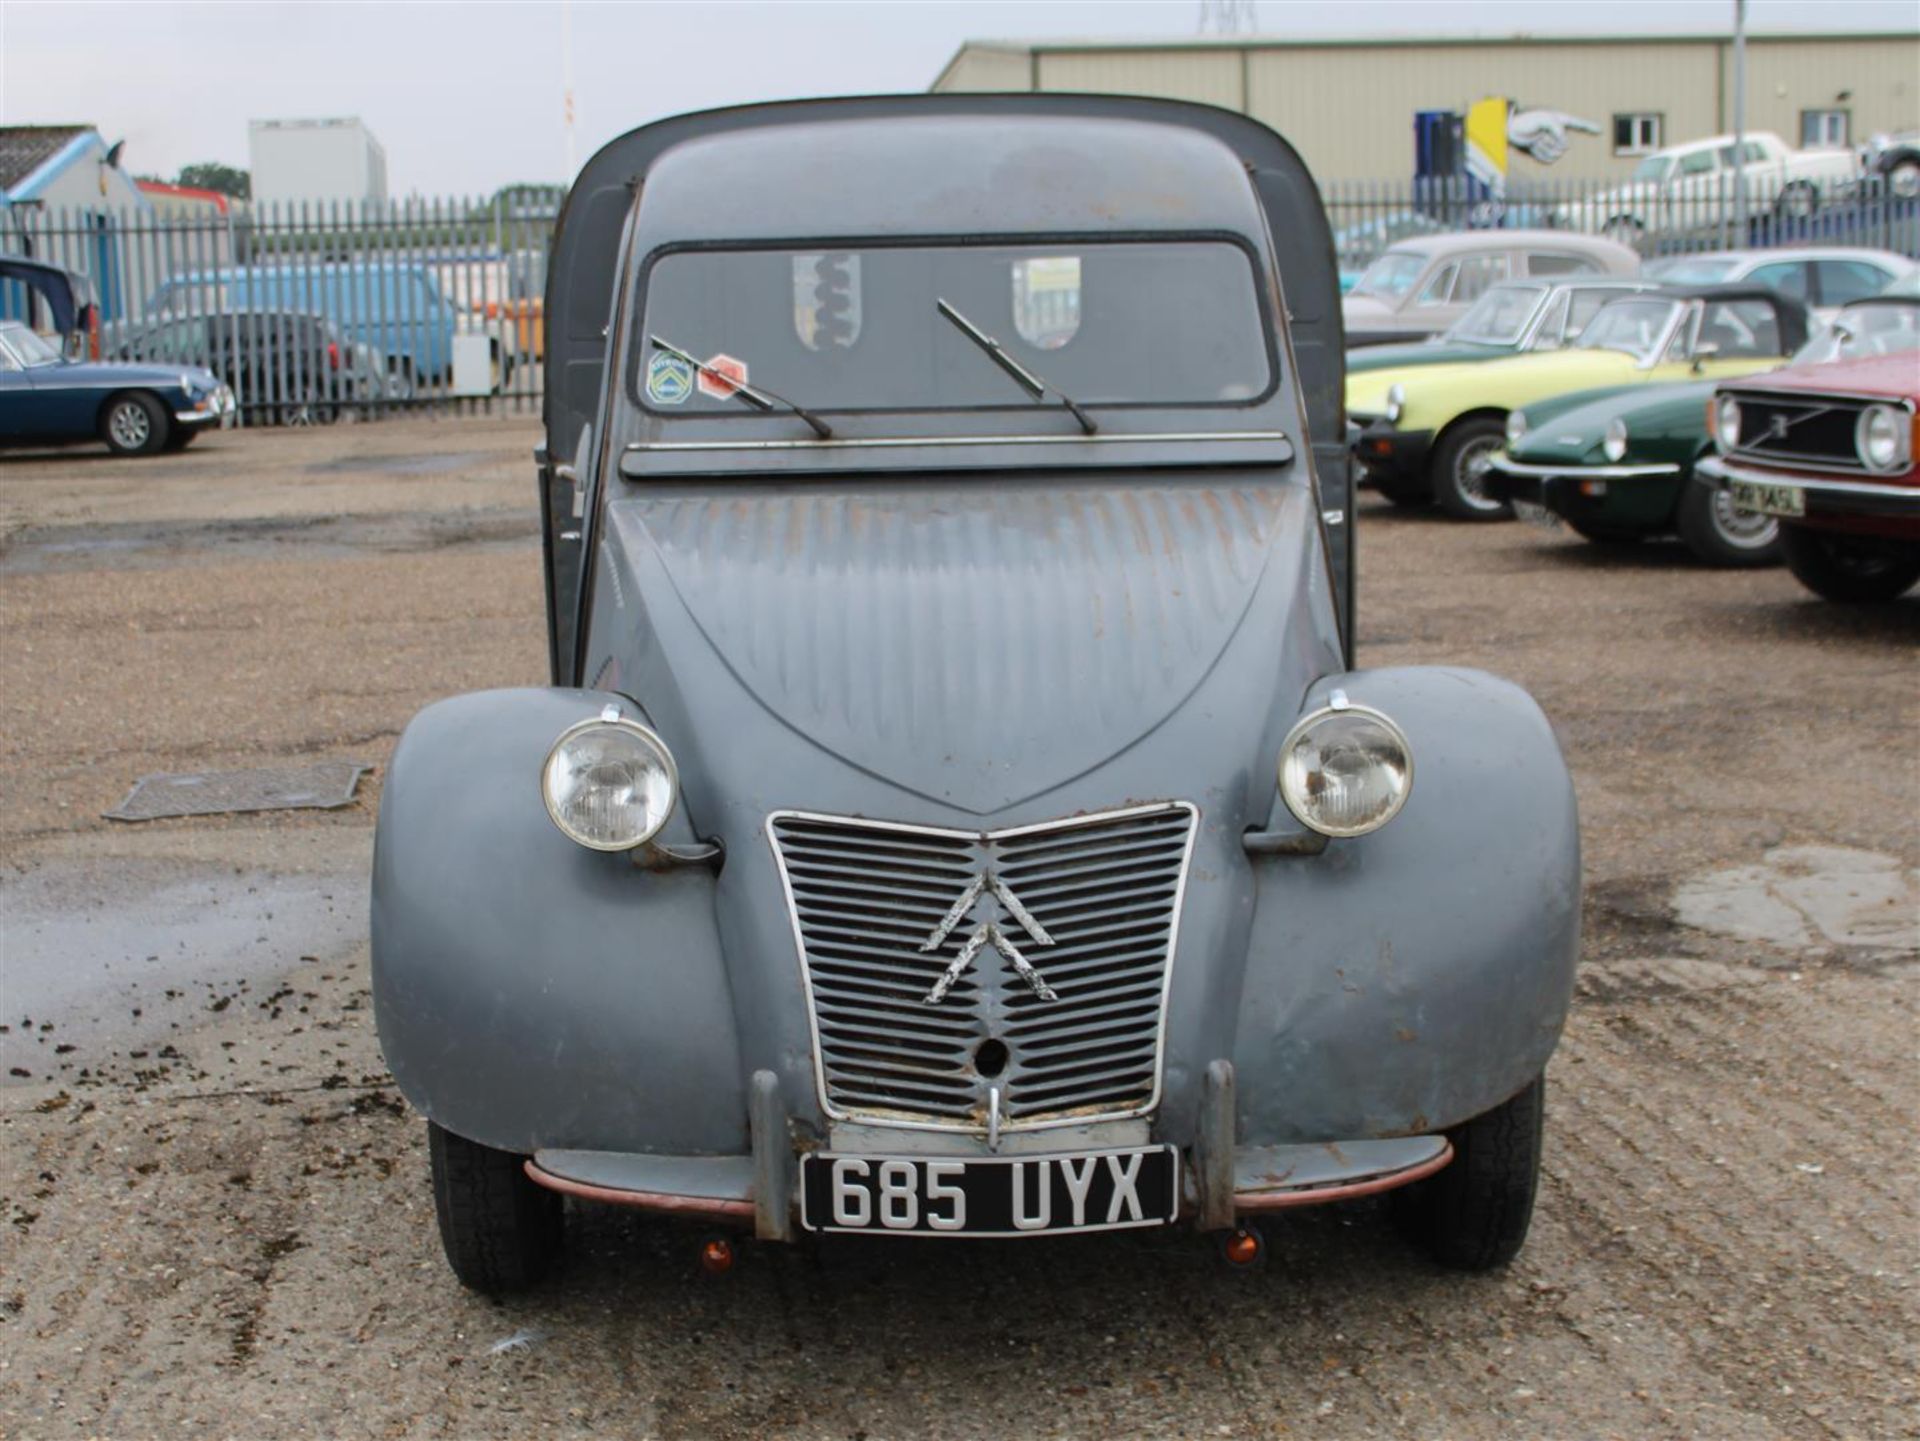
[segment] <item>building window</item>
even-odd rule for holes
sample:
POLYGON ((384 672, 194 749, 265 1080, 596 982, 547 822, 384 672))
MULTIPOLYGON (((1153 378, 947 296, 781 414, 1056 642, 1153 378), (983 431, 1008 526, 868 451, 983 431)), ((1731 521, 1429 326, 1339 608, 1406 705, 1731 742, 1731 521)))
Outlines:
POLYGON ((1662 143, 1663 117, 1660 113, 1621 113, 1613 115, 1613 153, 1619 156, 1631 156, 1644 155, 1660 148, 1662 143))
POLYGON ((1847 147, 1850 143, 1850 110, 1845 109, 1802 110, 1800 117, 1800 142, 1803 147, 1847 147))

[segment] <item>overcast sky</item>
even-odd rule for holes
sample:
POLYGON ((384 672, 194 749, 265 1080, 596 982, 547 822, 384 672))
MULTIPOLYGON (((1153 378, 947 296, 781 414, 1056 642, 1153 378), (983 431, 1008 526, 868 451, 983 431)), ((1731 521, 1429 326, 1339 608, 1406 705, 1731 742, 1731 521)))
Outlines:
MULTIPOLYGON (((0 0, 0 120, 7 124, 91 122, 111 141, 125 138, 127 169, 172 176, 184 163, 207 160, 246 164, 248 119, 359 115, 386 147, 392 193, 481 194, 514 179, 561 179, 567 163, 563 115, 563 11, 559 0, 504 3, 89 3, 85 0, 0 0)), ((675 112, 737 102, 826 94, 925 90, 961 43, 971 38, 1187 38, 1199 29, 1200 0, 1074 3, 1070 0, 847 3, 591 3, 575 0, 571 8, 577 159, 625 129, 675 112)), ((1264 36, 1440 34, 1727 32, 1734 0, 1268 0, 1257 0, 1257 32, 1264 36)), ((1920 10, 1915 0, 1751 0, 1750 30, 1913 30, 1920 10)))

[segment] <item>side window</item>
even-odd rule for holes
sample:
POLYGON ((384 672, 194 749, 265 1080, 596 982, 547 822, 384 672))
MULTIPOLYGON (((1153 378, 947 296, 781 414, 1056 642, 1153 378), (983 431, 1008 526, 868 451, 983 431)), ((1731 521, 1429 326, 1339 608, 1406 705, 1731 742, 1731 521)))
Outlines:
POLYGON ((1081 307, 1081 262, 1078 256, 1034 257, 1014 261, 1011 268, 1012 308, 1017 331, 1028 344, 1043 351, 1065 347, 1079 330, 1081 307))
POLYGON ((1419 305, 1434 305, 1446 303, 1450 294, 1457 266, 1449 263, 1436 270, 1428 282, 1419 293, 1415 303, 1419 305))
POLYGON ((1510 267, 1509 256, 1505 253, 1490 254, 1466 257, 1460 262, 1451 298, 1455 303, 1470 302, 1476 299, 1493 283, 1507 279, 1510 267))
POLYGON ((1562 290, 1550 299, 1529 348, 1533 350, 1552 350, 1560 348, 1564 343, 1567 327, 1571 292, 1562 290))
POLYGON ((1599 274, 1601 269, 1598 262, 1589 257, 1562 253, 1529 253, 1527 257, 1528 274, 1532 276, 1558 276, 1580 274, 1599 274))
POLYGON ((854 252, 799 254, 792 257, 794 331, 802 343, 811 351, 851 349, 861 334, 863 317, 862 257, 854 252))
POLYGON ((1583 289, 1572 292, 1565 339, 1570 342, 1577 337, 1597 312, 1606 304, 1620 295, 1619 291, 1599 289, 1583 289))
POLYGON ((1783 351, 1776 313, 1772 305, 1761 301, 1709 301, 1704 308, 1699 335, 1699 346, 1715 346, 1720 357, 1764 357, 1781 355, 1783 351))
POLYGON ((1849 260, 1823 260, 1813 263, 1822 306, 1839 306, 1876 294, 1885 287, 1890 277, 1878 268, 1865 262, 1849 260))
POLYGON ((1697 176, 1713 173, 1718 167, 1719 158, 1713 150, 1701 150, 1682 155, 1679 160, 1678 167, 1679 174, 1684 177, 1697 176))
POLYGON ((1777 262, 1756 268, 1748 278, 1752 282, 1804 302, 1809 298, 1809 277, 1807 264, 1803 262, 1777 262))

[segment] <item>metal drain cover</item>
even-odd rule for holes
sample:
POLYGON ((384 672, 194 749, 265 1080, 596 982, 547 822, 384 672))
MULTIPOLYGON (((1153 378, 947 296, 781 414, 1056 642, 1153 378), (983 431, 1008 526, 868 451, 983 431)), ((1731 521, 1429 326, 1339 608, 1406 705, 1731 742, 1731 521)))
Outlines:
POLYGON ((331 761, 309 766, 177 774, 158 774, 142 777, 118 806, 104 813, 105 818, 126 821, 143 821, 161 818, 304 808, 340 808, 352 803, 359 778, 372 767, 352 761, 331 761))

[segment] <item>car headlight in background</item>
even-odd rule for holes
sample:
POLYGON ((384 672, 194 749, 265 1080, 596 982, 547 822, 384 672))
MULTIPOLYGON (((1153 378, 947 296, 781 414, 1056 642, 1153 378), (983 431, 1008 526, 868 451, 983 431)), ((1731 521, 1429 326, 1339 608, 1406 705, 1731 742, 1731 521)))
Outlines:
POLYGON ((1353 837, 1376 830, 1394 817, 1405 803, 1413 780, 1413 763, 1406 737, 1394 723, 1378 710, 1349 703, 1342 691, 1333 692, 1329 705, 1302 718, 1290 731, 1281 748, 1277 774, 1281 795, 1290 812, 1309 829, 1330 837, 1353 837))
POLYGON ((1505 436, 1507 445, 1510 450, 1519 445, 1526 435, 1528 427, 1526 415, 1523 410, 1515 410, 1508 413, 1505 426, 1505 436))
POLYGON ((1871 405, 1862 411, 1856 423, 1855 446, 1861 463, 1870 470, 1881 472, 1904 470, 1911 459, 1911 421, 1906 412, 1887 405, 1871 405))
POLYGON ((561 734, 548 754, 541 775, 542 796, 556 828, 581 846, 600 851, 627 851, 644 844, 660 831, 674 808, 678 781, 676 767, 664 743, 646 727, 621 716, 617 707, 609 706, 597 717, 576 724, 561 734))
POLYGON ((1404 408, 1405 395, 1403 386, 1397 383, 1388 388, 1385 399, 1385 416, 1390 423, 1398 423, 1404 408))
POLYGON ((1720 396, 1714 401, 1711 416, 1716 444, 1723 451, 1731 451, 1738 446, 1740 436, 1741 414, 1739 403, 1732 396, 1720 396))
POLYGON ((1605 428, 1602 443, 1603 454, 1608 461, 1614 463, 1620 462, 1627 453, 1628 431, 1624 417, 1615 416, 1609 420, 1605 428))

